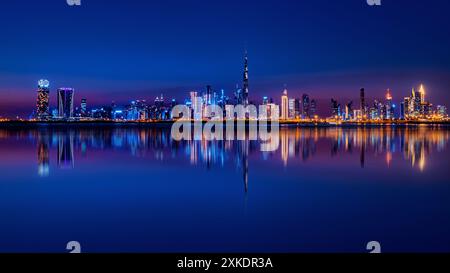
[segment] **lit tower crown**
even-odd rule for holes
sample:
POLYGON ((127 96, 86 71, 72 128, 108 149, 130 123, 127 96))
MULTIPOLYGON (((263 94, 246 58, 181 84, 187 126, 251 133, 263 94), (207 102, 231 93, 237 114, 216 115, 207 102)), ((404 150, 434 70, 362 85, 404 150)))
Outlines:
POLYGON ((387 90, 386 99, 388 100, 392 100, 392 97, 390 89, 387 90))
POLYGON ((243 103, 246 107, 247 106, 249 102, 248 98, 249 92, 249 77, 248 72, 249 74, 248 67, 248 55, 246 50, 245 52, 244 62, 244 66, 243 85, 243 103))

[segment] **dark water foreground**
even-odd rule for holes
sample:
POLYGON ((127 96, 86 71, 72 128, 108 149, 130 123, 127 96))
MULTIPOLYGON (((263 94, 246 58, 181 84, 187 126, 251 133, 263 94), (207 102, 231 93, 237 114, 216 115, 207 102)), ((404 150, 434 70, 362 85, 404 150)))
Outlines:
POLYGON ((172 141, 169 127, 118 127, 112 126, 94 127, 39 126, 35 128, 0 128, 0 252, 64 252, 68 241, 79 241, 84 252, 341 252, 366 252, 367 241, 380 241, 383 252, 450 252, 450 200, 449 131, 446 127, 310 128, 282 128, 274 152, 262 152, 260 141, 172 141))

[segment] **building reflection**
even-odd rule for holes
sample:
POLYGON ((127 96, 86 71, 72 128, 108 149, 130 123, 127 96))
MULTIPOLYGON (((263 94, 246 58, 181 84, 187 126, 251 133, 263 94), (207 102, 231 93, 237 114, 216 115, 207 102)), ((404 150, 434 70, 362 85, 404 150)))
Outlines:
POLYGON ((38 163, 38 175, 42 177, 45 177, 49 176, 50 167, 49 164, 50 163, 49 154, 50 141, 48 135, 44 133, 45 134, 39 134, 37 139, 38 139, 37 143, 38 163))
POLYGON ((58 163, 58 167, 62 169, 69 169, 74 168, 74 137, 72 133, 67 133, 69 134, 59 134, 57 137, 58 141, 57 139, 58 147, 57 145, 58 163))
POLYGON ((321 164, 332 164, 343 161, 347 162, 356 161, 361 168, 366 168, 369 162, 381 162, 387 167, 391 166, 394 162, 405 161, 409 163, 410 167, 424 172, 427 167, 427 160, 430 154, 445 151, 448 147, 449 131, 446 127, 442 128, 426 127, 406 127, 402 128, 388 127, 364 128, 281 128, 277 142, 271 144, 276 150, 269 152, 262 152, 260 148, 262 142, 250 140, 246 137, 242 140, 214 140, 208 141, 200 137, 199 140, 174 141, 170 134, 170 128, 104 128, 88 128, 73 129, 42 128, 37 130, 23 129, 0 129, 0 140, 9 138, 28 139, 37 145, 38 176, 49 176, 51 167, 50 152, 53 148, 57 155, 57 167, 64 169, 74 168, 77 157, 89 157, 90 151, 103 150, 111 150, 128 153, 134 157, 148 158, 152 160, 168 162, 172 160, 182 160, 193 166, 198 167, 204 166, 205 169, 222 168, 227 164, 235 164, 237 173, 242 179, 245 192, 249 186, 249 162, 253 156, 258 157, 273 164, 281 164, 286 167, 298 164, 308 164, 309 160, 319 156, 321 164))

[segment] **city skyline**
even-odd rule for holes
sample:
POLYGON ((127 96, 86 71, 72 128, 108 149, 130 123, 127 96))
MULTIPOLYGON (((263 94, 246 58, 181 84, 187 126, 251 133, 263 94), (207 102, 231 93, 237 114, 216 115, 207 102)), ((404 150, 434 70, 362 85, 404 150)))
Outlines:
MULTIPOLYGON (((29 119, 41 121, 78 119, 82 118, 137 121, 156 120, 173 120, 171 111, 174 106, 184 104, 192 110, 192 118, 196 119, 205 117, 206 106, 213 105, 221 107, 224 112, 223 117, 231 119, 228 109, 234 111, 230 107, 238 105, 249 106, 268 105, 267 113, 259 113, 265 120, 275 108, 279 108, 279 119, 284 120, 317 120, 321 118, 333 118, 338 121, 391 120, 398 119, 402 120, 417 119, 441 119, 448 118, 447 107, 441 103, 434 105, 430 100, 423 84, 417 89, 413 87, 410 95, 394 100, 392 90, 388 88, 384 99, 374 98, 370 99, 366 97, 366 91, 364 87, 359 90, 359 107, 354 108, 354 100, 349 100, 342 104, 336 98, 331 98, 331 107, 322 107, 331 111, 324 115, 325 111, 318 111, 318 100, 305 93, 300 96, 297 92, 292 96, 288 96, 288 90, 286 84, 280 100, 265 96, 259 99, 252 99, 249 84, 249 62, 247 49, 245 51, 243 61, 243 76, 241 85, 237 84, 234 91, 230 95, 226 94, 224 89, 218 90, 209 85, 202 91, 191 91, 181 100, 174 98, 165 101, 163 93, 155 98, 153 104, 151 99, 135 99, 121 105, 112 100, 110 104, 106 103, 88 108, 88 98, 82 97, 78 106, 75 97, 75 89, 66 87, 57 88, 56 95, 56 108, 51 108, 51 94, 50 81, 46 79, 39 79, 38 84, 36 106, 29 119)), ((17 116, 16 119, 25 119, 17 116)))
MULTIPOLYGON (((70 86, 76 88, 79 99, 89 97, 90 105, 105 104, 105 96, 121 104, 128 102, 131 98, 152 100, 161 93, 179 100, 184 99, 186 93, 194 90, 201 91, 207 84, 232 94, 236 83, 242 84, 242 53, 247 49, 249 53, 250 85, 249 99, 258 100, 264 96, 277 98, 285 85, 291 93, 308 94, 318 100, 319 104, 326 103, 331 98, 356 100, 355 91, 364 86, 368 99, 383 97, 386 89, 402 95, 423 82, 431 92, 428 96, 446 105, 450 104, 447 94, 450 89, 450 56, 446 50, 450 45, 448 34, 448 19, 445 13, 450 4, 440 0, 434 5, 424 5, 415 2, 397 1, 376 8, 369 6, 363 1, 344 2, 312 1, 308 3, 263 1, 245 3, 234 1, 207 3, 200 1, 185 3, 178 1, 151 4, 140 1, 124 7, 117 1, 86 3, 79 7, 69 7, 65 1, 43 1, 29 4, 31 9, 23 10, 20 4, 12 2, 5 3, 2 7, 0 23, 6 27, 0 30, 1 37, 7 37, 8 42, 0 44, 0 51, 3 55, 0 65, 0 115, 28 117, 36 99, 29 97, 30 90, 35 88, 35 81, 44 77, 52 81, 53 87, 70 86), (176 11, 175 17, 171 13, 173 4, 187 8, 176 11), (433 21, 420 19, 423 13, 433 17, 433 21), (118 22, 115 18, 119 15, 125 19, 118 22), (52 16, 38 16, 49 12, 52 16), (54 24, 59 21, 65 24, 54 24)), ((49 103, 55 104, 55 97, 49 103)))
MULTIPOLYGON (((247 57, 246 55, 244 70, 243 89, 236 85, 236 90, 228 97, 223 89, 215 90, 209 85, 202 91, 192 91, 185 95, 185 99, 180 101, 173 98, 166 101, 162 93, 153 100, 139 99, 120 104, 113 101, 99 105, 92 106, 88 104, 88 98, 75 98, 75 88, 61 87, 56 89, 56 106, 51 106, 51 94, 50 81, 46 79, 40 79, 38 82, 36 106, 29 118, 31 120, 66 120, 80 118, 139 121, 150 120, 172 120, 171 113, 172 108, 177 105, 187 105, 193 112, 192 118, 204 118, 205 107, 209 105, 216 105, 221 107, 224 112, 223 117, 229 119, 228 107, 239 105, 252 106, 268 105, 268 112, 262 116, 266 118, 274 108, 269 107, 278 107, 280 120, 296 120, 333 119, 342 121, 387 120, 428 119, 438 115, 442 118, 448 118, 447 105, 430 101, 422 83, 418 88, 413 87, 410 94, 393 100, 392 89, 387 88, 384 99, 366 97, 365 87, 360 89, 359 106, 353 100, 341 101, 331 97, 331 104, 326 108, 329 113, 325 116, 319 114, 316 98, 311 98, 308 93, 289 95, 286 86, 281 94, 280 99, 264 96, 257 101, 246 99, 249 95, 247 57), (199 112, 201 116, 194 114, 199 112), (156 112, 156 117, 152 112, 156 112)), ((28 119, 16 117, 22 120, 28 119)), ((0 114, 1 119, 5 117, 0 114)))

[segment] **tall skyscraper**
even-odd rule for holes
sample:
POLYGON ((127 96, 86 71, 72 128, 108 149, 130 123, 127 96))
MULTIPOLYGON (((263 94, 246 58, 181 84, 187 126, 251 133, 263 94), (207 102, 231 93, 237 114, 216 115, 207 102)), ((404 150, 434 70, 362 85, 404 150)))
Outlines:
POLYGON ((295 118, 298 119, 301 117, 301 101, 298 97, 296 100, 295 98, 294 104, 295 118))
POLYGON ((392 97, 390 89, 387 90, 386 99, 386 109, 385 118, 388 119, 393 119, 394 117, 394 106, 392 102, 392 97))
POLYGON ((332 116, 335 118, 339 118, 341 116, 341 112, 340 105, 337 101, 338 100, 331 99, 331 108, 332 116))
POLYGON ((36 115, 37 113, 37 118, 43 120, 43 119, 47 119, 50 117, 49 104, 49 95, 50 91, 49 86, 49 81, 44 79, 40 79, 38 83, 38 90, 37 103, 36 108, 37 106, 36 115))
POLYGON ((303 94, 302 97, 302 114, 304 118, 310 118, 310 99, 308 94, 303 94))
POLYGON ((418 117, 421 113, 421 99, 422 95, 421 95, 420 91, 416 91, 415 88, 413 88, 412 93, 412 100, 413 112, 413 116, 418 117))
POLYGON ((360 90, 360 109, 362 117, 365 117, 366 115, 366 109, 365 94, 365 90, 366 89, 362 88, 360 90))
POLYGON ((73 117, 73 113, 74 113, 73 109, 74 95, 74 89, 70 88, 59 88, 58 91, 58 114, 60 118, 68 119, 73 117))
POLYGON ((212 92, 212 87, 211 85, 207 85, 206 87, 206 91, 203 95, 203 100, 205 105, 211 105, 212 103, 212 96, 213 90, 212 92))
POLYGON ((406 118, 406 114, 407 114, 405 106, 407 105, 405 100, 401 102, 400 105, 400 119, 403 120, 406 118))
POLYGON ((312 99, 310 103, 310 115, 313 119, 316 116, 317 112, 317 103, 315 99, 312 99))
POLYGON ((281 98, 281 116, 280 118, 285 120, 288 119, 289 115, 288 106, 288 93, 287 89, 285 89, 281 98))
POLYGON ((295 113, 295 99, 288 99, 288 107, 289 119, 294 119, 296 118, 295 113))
POLYGON ((425 89, 423 85, 423 83, 420 87, 419 91, 421 103, 423 103, 421 104, 425 103, 425 89))
POLYGON ((244 60, 244 68, 243 83, 243 87, 242 92, 243 100, 242 104, 246 107, 249 103, 249 97, 248 99, 249 93, 249 79, 248 60, 248 55, 246 50, 244 60))
POLYGON ((81 99, 80 109, 81 115, 82 117, 86 117, 87 115, 87 99, 83 98, 84 99, 81 99))

